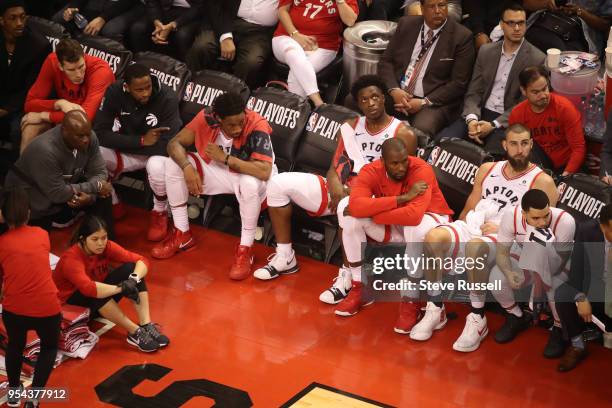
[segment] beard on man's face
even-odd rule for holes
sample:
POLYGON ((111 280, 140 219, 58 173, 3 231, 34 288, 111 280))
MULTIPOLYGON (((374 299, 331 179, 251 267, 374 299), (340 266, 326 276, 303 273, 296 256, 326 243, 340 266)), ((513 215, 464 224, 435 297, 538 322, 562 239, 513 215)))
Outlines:
POLYGON ((508 161, 514 170, 519 171, 525 170, 527 167, 530 161, 530 154, 527 155, 519 158, 513 158, 509 156, 508 157, 508 161))

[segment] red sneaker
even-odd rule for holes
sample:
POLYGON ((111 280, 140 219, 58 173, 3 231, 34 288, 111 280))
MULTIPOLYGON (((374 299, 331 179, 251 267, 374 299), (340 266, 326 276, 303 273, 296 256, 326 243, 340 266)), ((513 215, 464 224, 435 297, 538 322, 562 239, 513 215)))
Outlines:
POLYGON ((124 204, 120 202, 116 204, 113 204, 112 209, 112 215, 114 220, 119 220, 123 218, 126 215, 127 211, 126 207, 123 205, 124 204))
POLYGON ((163 240, 168 234, 168 217, 166 212, 151 211, 150 222, 147 236, 147 240, 157 242, 163 240))
POLYGON ((233 280, 243 280, 247 278, 251 273, 251 267, 253 263, 254 259, 251 248, 243 245, 239 245, 236 251, 234 264, 232 266, 229 273, 229 278, 233 280))
POLYGON ((335 314, 341 316, 350 316, 354 315, 359 312, 360 309, 373 303, 373 299, 364 299, 363 292, 363 284, 360 282, 353 281, 352 288, 349 293, 347 297, 340 303, 335 311, 335 314))
POLYGON ((419 302, 414 302, 407 300, 409 299, 402 298, 399 307, 399 313, 398 318, 394 327, 394 332, 401 334, 409 334, 412 328, 417 322, 419 319, 421 314, 420 312, 421 306, 419 302))
POLYGON ((161 259, 166 259, 171 257, 180 251, 185 251, 196 246, 196 244, 190 230, 183 232, 177 229, 172 229, 166 238, 155 246, 152 250, 151 254, 154 258, 161 259))

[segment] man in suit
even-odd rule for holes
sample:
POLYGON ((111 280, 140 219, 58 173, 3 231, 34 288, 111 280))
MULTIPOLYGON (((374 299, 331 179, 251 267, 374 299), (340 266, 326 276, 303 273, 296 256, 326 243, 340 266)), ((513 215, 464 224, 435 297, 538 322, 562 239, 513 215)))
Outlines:
POLYGON ((271 43, 272 35, 278 21, 278 0, 225 0, 211 3, 208 16, 212 29, 203 30, 196 38, 186 57, 186 61, 190 69, 195 72, 205 68, 214 69, 216 60, 221 59, 231 63, 233 74, 243 80, 253 89, 259 85, 262 67, 271 52, 271 43))
POLYGON ((588 355, 583 335, 585 324, 592 321, 593 316, 597 317, 606 327, 608 333, 612 329, 612 306, 609 299, 612 294, 612 283, 610 279, 612 256, 612 203, 601 209, 598 226, 595 220, 579 223, 576 231, 575 242, 568 281, 559 287, 555 294, 557 311, 562 325, 564 337, 570 344, 560 361, 557 370, 563 372, 570 371, 588 355))
POLYGON ((129 34, 130 49, 135 52, 145 51, 151 49, 163 53, 169 54, 183 61, 205 16, 205 7, 211 2, 207 0, 144 0, 147 15, 137 21, 130 27, 129 34))
POLYGON ((378 65, 378 75, 382 77, 389 89, 396 111, 408 117, 413 126, 430 135, 435 135, 459 114, 461 99, 465 92, 471 75, 475 54, 472 38, 470 31, 452 20, 448 19, 448 0, 421 0, 423 16, 406 16, 400 19, 397 29, 382 57, 378 65))
POLYGON ((525 67, 544 64, 545 56, 542 52, 524 39, 526 28, 526 13, 522 6, 514 4, 506 6, 501 16, 500 25, 504 33, 503 41, 483 45, 479 50, 472 78, 465 96, 462 117, 438 134, 434 139, 439 140, 445 137, 459 137, 467 139, 484 146, 487 151, 500 159, 506 154, 500 142, 504 139, 504 128, 508 128, 508 118, 512 108, 524 98, 521 93, 518 75, 525 67))

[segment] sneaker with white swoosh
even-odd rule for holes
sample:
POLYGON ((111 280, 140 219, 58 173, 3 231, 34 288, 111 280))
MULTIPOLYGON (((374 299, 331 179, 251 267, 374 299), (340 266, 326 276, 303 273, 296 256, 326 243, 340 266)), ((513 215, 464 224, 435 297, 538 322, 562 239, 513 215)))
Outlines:
POLYGON ((268 280, 273 279, 281 275, 294 273, 299 270, 299 266, 296 261, 295 252, 292 250, 290 257, 285 257, 278 253, 271 254, 268 258, 268 264, 263 267, 256 270, 253 274, 255 278, 262 280, 268 280))

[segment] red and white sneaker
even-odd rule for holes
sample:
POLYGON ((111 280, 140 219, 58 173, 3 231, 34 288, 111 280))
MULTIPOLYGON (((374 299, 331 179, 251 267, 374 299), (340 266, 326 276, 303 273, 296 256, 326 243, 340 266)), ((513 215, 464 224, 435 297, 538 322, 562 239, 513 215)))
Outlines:
POLYGON ((254 258, 251 247, 239 245, 236 251, 234 263, 231 268, 229 274, 229 278, 233 280, 243 280, 251 275, 251 268, 254 262, 254 258))
POLYGON ((421 306, 420 302, 414 302, 403 298, 400 303, 399 308, 399 313, 398 318, 394 327, 394 331, 399 334, 409 334, 418 321, 421 316, 421 306))
POLYGON ((347 297, 341 302, 339 304, 335 311, 335 314, 341 316, 350 316, 354 315, 359 312, 361 308, 372 304, 375 301, 372 299, 365 299, 363 287, 362 282, 356 282, 356 281, 352 283, 352 288, 349 293, 347 297))
POLYGON ((480 344, 488 334, 487 320, 485 316, 481 316, 475 313, 469 313, 466 318, 466 323, 463 332, 453 345, 453 350, 461 352, 472 352, 479 348, 480 344))
POLYGON ((410 338, 419 341, 427 341, 432 335, 434 330, 438 330, 443 328, 446 325, 447 321, 444 305, 442 307, 438 307, 432 302, 427 302, 424 317, 415 325, 413 327, 410 333, 410 338))
POLYGON ((159 259, 166 259, 173 256, 180 251, 185 251, 191 248, 195 247, 196 243, 190 230, 183 232, 173 228, 164 240, 159 243, 153 248, 151 253, 152 257, 159 259))
POLYGON ((149 226, 147 234, 147 240, 157 242, 163 240, 168 234, 168 217, 166 212, 158 212, 153 210, 151 211, 150 220, 149 226))

